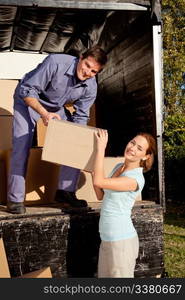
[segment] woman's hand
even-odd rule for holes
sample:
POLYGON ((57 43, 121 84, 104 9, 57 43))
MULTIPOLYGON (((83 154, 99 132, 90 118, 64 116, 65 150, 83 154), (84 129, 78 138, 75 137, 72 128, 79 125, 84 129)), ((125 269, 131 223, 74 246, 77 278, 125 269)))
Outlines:
POLYGON ((105 151, 107 145, 108 139, 108 134, 107 130, 102 129, 98 129, 96 133, 95 131, 95 135, 97 143, 97 151, 105 151))

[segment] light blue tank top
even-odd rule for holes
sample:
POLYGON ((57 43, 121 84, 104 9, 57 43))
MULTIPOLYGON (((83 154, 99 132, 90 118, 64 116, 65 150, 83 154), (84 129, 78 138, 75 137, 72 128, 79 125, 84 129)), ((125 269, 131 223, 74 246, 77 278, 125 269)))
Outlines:
MULTIPOLYGON (((104 192, 104 196, 103 200, 100 214, 99 229, 101 240, 106 241, 114 241, 131 238, 137 235, 136 231, 133 225, 131 217, 131 211, 137 196, 142 190, 145 182, 143 174, 143 168, 137 168, 123 172, 120 176, 123 176, 133 178, 137 181, 138 187, 137 191, 116 191, 105 189, 104 192)), ((119 163, 112 171, 109 177, 111 177, 114 172, 123 164, 119 163)))

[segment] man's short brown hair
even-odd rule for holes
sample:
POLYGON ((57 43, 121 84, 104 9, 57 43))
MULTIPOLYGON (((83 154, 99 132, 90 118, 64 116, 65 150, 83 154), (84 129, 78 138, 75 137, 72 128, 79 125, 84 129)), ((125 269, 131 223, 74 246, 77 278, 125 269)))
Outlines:
POLYGON ((104 66, 106 64, 107 60, 107 56, 105 52, 99 45, 96 45, 92 47, 85 51, 82 55, 82 59, 84 59, 90 56, 94 58, 100 65, 104 66))

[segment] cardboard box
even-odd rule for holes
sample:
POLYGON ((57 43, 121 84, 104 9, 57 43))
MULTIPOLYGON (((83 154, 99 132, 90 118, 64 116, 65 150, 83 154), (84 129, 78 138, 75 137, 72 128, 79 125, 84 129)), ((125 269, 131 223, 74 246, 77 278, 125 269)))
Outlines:
MULTIPOLYGON (((47 129, 47 126, 44 125, 41 118, 40 118, 37 123, 36 125, 37 139, 37 146, 39 147, 43 147, 44 145, 45 137, 47 129)), ((91 107, 90 112, 90 119, 88 123, 89 126, 96 126, 96 119, 95 108, 95 104, 91 107)), ((71 114, 75 111, 72 104, 68 104, 64 106, 69 110, 71 114)))
POLYGON ((2 115, 6 116, 9 115, 13 115, 13 95, 16 87, 18 83, 18 80, 0 80, 0 116, 2 115))
POLYGON ((61 165, 65 165, 88 171, 92 171, 95 154, 95 142, 96 142, 94 134, 97 128, 65 121, 54 120, 50 120, 48 126, 45 139, 42 156, 42 160, 48 161, 57 164, 61 165))
MULTIPOLYGON (((39 147, 43 147, 44 145, 46 133, 48 127, 44 125, 42 119, 40 118, 37 122, 36 126, 37 142, 37 146, 39 147)), ((75 111, 72 104, 66 104, 65 107, 69 110, 71 114, 75 111)))
POLYGON ((37 146, 39 147, 43 147, 45 139, 46 132, 47 130, 47 126, 44 125, 42 119, 40 118, 37 122, 36 126, 37 138, 37 146))
POLYGON ((5 156, 4 158, 5 154, 5 151, 1 151, 0 149, 0 204, 6 203, 7 195, 7 176, 6 169, 5 156))
MULTIPOLYGON (((59 167, 55 165, 41 160, 42 148, 31 148, 28 163, 26 178, 26 194, 25 203, 26 205, 39 204, 44 204, 53 202, 58 183, 59 167)), ((6 162, 7 174, 9 167, 11 150, 6 151, 6 162)))
POLYGON ((3 240, 4 239, 0 238, 0 258, 1 256, 0 263, 0 278, 10 278, 9 266, 8 265, 6 254, 4 246, 3 240))
MULTIPOLYGON (((42 148, 32 148, 30 151, 26 180, 26 191, 25 202, 26 206, 32 205, 45 204, 51 203, 54 201, 55 193, 57 189, 60 166, 53 164, 47 162, 41 161, 42 148)), ((88 202, 94 202, 98 201, 95 194, 92 183, 91 175, 89 172, 81 171, 78 187, 76 194, 79 199, 84 199, 88 202)), ((0 203, 2 204, 6 204, 7 198, 7 177, 6 175, 8 172, 10 157, 11 150, 7 151, 1 151, 0 162, 1 173, 0 180, 0 190, 1 188, 0 203), (6 163, 2 160, 6 157, 6 163)), ((104 167, 106 177, 111 172, 114 166, 118 163, 123 162, 124 158, 122 157, 105 157, 104 167)), ((141 200, 141 195, 139 195, 136 200, 141 200)))
POLYGON ((10 149, 12 146, 12 127, 13 117, 11 116, 0 116, 0 149, 3 150, 10 149))
POLYGON ((23 276, 17 277, 15 278, 52 278, 52 275, 50 267, 45 267, 47 268, 42 268, 42 269, 27 273, 22 275, 23 276))
MULTIPOLYGON (((4 239, 0 238, 0 258, 1 256, 0 263, 0 278, 11 278, 8 263, 6 253, 4 246, 3 240, 4 239)), ((50 267, 46 267, 29 273, 27 273, 21 276, 15 278, 52 278, 51 270, 50 267)))
MULTIPOLYGON (((78 185, 78 189, 76 193, 78 199, 83 199, 89 202, 95 202, 99 201, 97 198, 93 187, 91 175, 89 172, 81 171, 80 177, 78 185)), ((104 166, 105 176, 108 176, 113 169, 116 165, 116 164, 124 162, 124 157, 105 157, 104 162, 104 166)), ((136 201, 138 201, 142 199, 141 196, 141 194, 139 194, 136 199, 136 201)))

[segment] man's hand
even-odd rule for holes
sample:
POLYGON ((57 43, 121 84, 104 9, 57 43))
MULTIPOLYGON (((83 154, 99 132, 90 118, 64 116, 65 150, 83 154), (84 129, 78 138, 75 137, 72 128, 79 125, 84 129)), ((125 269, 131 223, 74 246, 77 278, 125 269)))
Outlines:
POLYGON ((55 119, 61 120, 61 118, 58 114, 54 113, 48 112, 36 98, 29 97, 25 97, 24 99, 25 103, 38 113, 40 115, 45 126, 47 126, 50 119, 57 118, 55 119))
POLYGON ((41 117, 43 122, 45 126, 48 126, 48 123, 50 119, 54 119, 61 120, 61 118, 57 113, 47 112, 41 115, 41 117))

